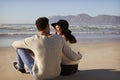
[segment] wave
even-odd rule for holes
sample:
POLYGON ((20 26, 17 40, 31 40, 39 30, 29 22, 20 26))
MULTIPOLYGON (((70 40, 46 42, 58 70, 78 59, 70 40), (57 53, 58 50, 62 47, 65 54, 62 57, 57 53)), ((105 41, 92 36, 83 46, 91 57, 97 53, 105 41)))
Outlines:
MULTIPOLYGON (((79 34, 120 34, 120 32, 73 32, 71 33, 76 35, 79 34)), ((7 33, 3 32, 5 33, 0 33, 0 35, 22 35, 26 34, 27 35, 38 34, 38 32, 11 32, 7 33)), ((51 32, 51 34, 54 34, 56 32, 51 32)))
MULTIPOLYGON (((120 34, 120 26, 109 26, 111 25, 105 26, 106 25, 98 26, 94 25, 90 26, 91 25, 87 26, 82 26, 78 25, 76 26, 70 26, 69 28, 72 32, 74 34, 120 34)), ((23 24, 10 24, 12 25, 8 24, 4 24, 6 25, 0 25, 0 35, 15 35, 22 34, 20 35, 25 34, 37 34, 37 30, 35 26, 36 25, 27 24, 29 25, 23 24)), ((54 33, 54 31, 53 27, 50 26, 51 30, 51 33, 54 33)))
POLYGON ((0 33, 0 35, 17 35, 30 34, 38 34, 38 32, 15 32, 13 33, 0 33))

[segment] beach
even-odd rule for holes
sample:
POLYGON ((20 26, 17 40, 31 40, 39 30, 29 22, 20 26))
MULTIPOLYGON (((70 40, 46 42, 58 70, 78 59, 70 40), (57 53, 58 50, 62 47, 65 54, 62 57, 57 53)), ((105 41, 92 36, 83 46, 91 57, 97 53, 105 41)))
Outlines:
MULTIPOLYGON (((79 43, 76 48, 80 51, 83 56, 79 64, 79 69, 77 73, 73 75, 67 76, 60 76, 51 80, 120 80, 120 42, 104 42, 100 43, 79 43)), ((12 64, 15 60, 16 62, 16 57, 15 50, 11 47, 0 47, 0 74, 0 79, 3 80, 33 80, 30 74, 29 73, 23 74, 15 70, 12 64)))
MULTIPOLYGON (((63 44, 68 44, 74 52, 79 53, 79 51, 82 55, 81 61, 73 62, 70 64, 79 62, 78 66, 78 70, 75 74, 67 76, 59 76, 53 79, 48 79, 51 80, 120 80, 120 0, 75 0, 77 1, 71 0, 52 0, 16 0, 0 0, 0 55, 0 80, 34 80, 32 75, 29 72, 28 68, 25 65, 25 71, 26 69, 27 73, 22 73, 14 68, 13 63, 17 62, 15 49, 11 46, 14 41, 23 40, 28 47, 31 42, 28 38, 29 36, 29 38, 34 36, 34 39, 40 38, 44 38, 46 40, 41 40, 37 43, 41 43, 49 40, 48 38, 50 38, 50 43, 52 42, 52 37, 49 36, 51 35, 58 34, 63 37, 63 38, 67 42, 63 44), (76 44, 71 44, 72 41, 72 43, 77 42, 76 44), (43 21, 40 19, 43 18, 43 21), (70 39, 70 43, 69 45, 69 41, 70 39)), ((41 68, 41 69, 52 72, 51 67, 50 65, 55 64, 50 62, 45 61, 45 64, 43 64, 44 60, 44 55, 42 54, 36 54, 39 52, 47 52, 52 51, 50 47, 48 51, 43 47, 48 48, 48 47, 43 44, 41 46, 37 45, 37 47, 42 47, 42 51, 35 51, 39 48, 34 47, 35 56, 39 56, 40 55, 42 61, 39 61, 37 57, 34 59, 38 61, 37 62, 41 62, 39 66, 36 66, 39 68, 34 68, 36 73, 39 71, 38 73, 39 75, 42 71, 37 70, 41 68), (48 68, 43 69, 42 64, 46 66, 46 65, 46 63, 48 68)), ((54 58, 53 59, 49 58, 47 58, 47 59, 52 61, 57 58, 53 55, 46 53, 47 57, 51 56, 50 57, 54 56, 54 58)), ((44 43, 52 47, 55 45, 44 43)), ((59 47, 59 42, 58 44, 55 40, 56 45, 59 47)), ((57 48, 54 48, 56 52, 57 52, 57 48)), ((57 71, 53 66, 52 70, 53 69, 57 71)), ((73 56, 75 55, 70 55, 68 52, 69 56, 73 56)), ((43 73, 48 75, 47 72, 43 73)), ((64 63, 69 61, 63 61, 64 63)), ((36 41, 38 40, 34 40, 32 41, 36 41)), ((66 48, 66 46, 62 47, 66 48)), ((61 55, 61 59, 62 61, 62 57, 61 55)), ((35 66, 38 65, 37 63, 35 66)), ((54 75, 49 75, 52 76, 54 75)))

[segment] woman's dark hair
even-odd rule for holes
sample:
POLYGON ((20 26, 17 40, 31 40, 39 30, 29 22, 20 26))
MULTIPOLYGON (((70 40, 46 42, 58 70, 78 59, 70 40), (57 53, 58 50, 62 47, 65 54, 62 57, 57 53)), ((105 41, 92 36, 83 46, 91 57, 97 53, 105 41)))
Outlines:
POLYGON ((44 17, 41 17, 37 19, 36 22, 36 26, 39 31, 44 30, 47 26, 49 22, 48 18, 44 17))
POLYGON ((72 31, 67 29, 66 31, 66 29, 62 29, 62 33, 65 37, 65 39, 71 43, 76 43, 77 41, 75 37, 71 34, 72 31))

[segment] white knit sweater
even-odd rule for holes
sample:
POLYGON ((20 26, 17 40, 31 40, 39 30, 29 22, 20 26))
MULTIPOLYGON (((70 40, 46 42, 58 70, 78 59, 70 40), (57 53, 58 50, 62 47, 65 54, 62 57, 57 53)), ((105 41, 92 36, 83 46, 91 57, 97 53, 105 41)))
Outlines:
POLYGON ((68 46, 66 42, 63 38, 58 35, 45 36, 39 35, 34 35, 34 36, 27 38, 23 40, 13 42, 12 46, 16 49, 19 48, 24 48, 32 50, 35 56, 34 59, 34 64, 32 69, 34 78, 36 80, 48 79, 57 77, 58 76, 59 76, 61 70, 60 63, 61 65, 61 61, 62 53, 68 57, 69 59, 74 60, 79 60, 81 57, 81 55, 76 53, 71 50, 68 46))

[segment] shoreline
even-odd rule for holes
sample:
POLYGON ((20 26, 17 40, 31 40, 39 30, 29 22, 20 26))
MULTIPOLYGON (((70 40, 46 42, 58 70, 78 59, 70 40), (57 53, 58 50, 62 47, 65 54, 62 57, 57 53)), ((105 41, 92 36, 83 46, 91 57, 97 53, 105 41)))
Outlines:
MULTIPOLYGON (((120 35, 114 34, 108 34, 110 35, 106 34, 74 34, 76 35, 73 34, 76 38, 78 42, 78 44, 84 44, 88 43, 86 44, 93 43, 109 43, 116 42, 120 42, 120 35)), ((25 38, 30 37, 36 34, 19 34, 17 35, 0 35, 0 47, 10 47, 13 41, 20 40, 25 38)))

